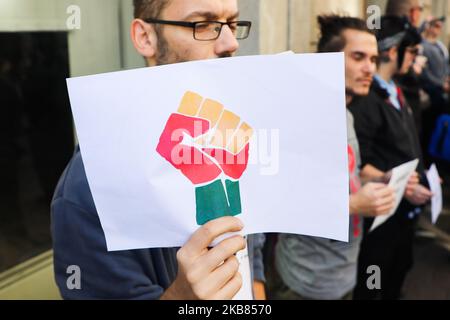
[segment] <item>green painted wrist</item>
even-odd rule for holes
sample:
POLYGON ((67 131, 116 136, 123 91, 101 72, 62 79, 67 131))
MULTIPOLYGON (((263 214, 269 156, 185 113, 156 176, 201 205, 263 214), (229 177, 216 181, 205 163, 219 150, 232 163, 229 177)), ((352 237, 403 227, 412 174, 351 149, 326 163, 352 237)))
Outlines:
POLYGON ((238 215, 242 213, 240 196, 239 181, 234 182, 230 180, 225 180, 226 192, 222 180, 219 179, 206 186, 196 188, 196 208, 197 206, 196 219, 198 225, 203 225, 210 221, 221 217, 238 215))

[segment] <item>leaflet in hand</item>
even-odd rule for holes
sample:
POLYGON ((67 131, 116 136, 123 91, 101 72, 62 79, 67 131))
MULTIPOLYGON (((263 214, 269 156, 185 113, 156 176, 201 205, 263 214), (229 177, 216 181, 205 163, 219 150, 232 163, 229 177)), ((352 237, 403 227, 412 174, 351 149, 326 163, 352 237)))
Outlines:
POLYGON ((370 231, 372 231, 388 220, 389 218, 393 216, 397 209, 403 197, 408 181, 417 168, 419 161, 418 159, 411 161, 397 167, 392 170, 392 175, 389 184, 395 191, 396 202, 394 207, 389 214, 381 216, 376 217, 371 227, 370 231))

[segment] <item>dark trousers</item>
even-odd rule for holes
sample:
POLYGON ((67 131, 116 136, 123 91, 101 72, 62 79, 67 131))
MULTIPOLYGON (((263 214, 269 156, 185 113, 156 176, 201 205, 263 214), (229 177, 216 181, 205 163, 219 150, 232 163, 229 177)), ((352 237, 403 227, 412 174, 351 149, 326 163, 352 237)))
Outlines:
MULTIPOLYGON (((357 285, 354 292, 354 300, 397 300, 401 298, 401 290, 408 271, 412 268, 413 262, 413 240, 416 220, 407 220, 406 213, 402 214, 397 213, 386 222, 370 233, 367 231, 361 244, 361 248, 358 261, 358 272, 357 285), (381 289, 376 289, 370 290, 367 283, 369 278, 374 274, 367 271, 370 266, 379 266, 381 273, 381 289)), ((372 220, 364 221, 368 228, 371 224, 372 220)))

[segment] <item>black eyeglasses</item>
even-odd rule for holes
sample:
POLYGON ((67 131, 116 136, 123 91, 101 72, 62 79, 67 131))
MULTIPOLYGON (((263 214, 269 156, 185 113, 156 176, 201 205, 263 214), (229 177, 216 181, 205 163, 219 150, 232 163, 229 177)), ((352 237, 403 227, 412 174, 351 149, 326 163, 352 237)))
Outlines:
POLYGON ((209 41, 218 39, 221 33, 223 26, 226 25, 229 27, 236 39, 241 40, 248 38, 250 31, 252 22, 248 21, 234 21, 230 22, 210 21, 189 22, 181 21, 160 20, 156 19, 148 18, 150 19, 144 19, 145 22, 149 23, 171 25, 175 26, 188 27, 193 29, 193 35, 194 39, 201 41, 209 41))
POLYGON ((408 52, 413 55, 419 55, 420 51, 419 48, 415 47, 411 48, 407 48, 407 52, 408 52))

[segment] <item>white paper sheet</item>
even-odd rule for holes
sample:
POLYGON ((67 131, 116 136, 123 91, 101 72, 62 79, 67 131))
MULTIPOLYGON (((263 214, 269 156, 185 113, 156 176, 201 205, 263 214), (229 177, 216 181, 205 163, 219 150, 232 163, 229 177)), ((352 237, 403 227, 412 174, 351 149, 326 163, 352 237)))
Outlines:
POLYGON ((411 176, 415 171, 418 165, 419 161, 418 159, 411 161, 397 167, 392 170, 392 175, 389 184, 395 191, 395 195, 396 199, 394 207, 389 214, 381 216, 376 217, 371 227, 370 231, 372 231, 384 223, 391 217, 393 216, 399 205, 404 195, 408 181, 411 176))
MULTIPOLYGON (((345 94, 344 57, 342 53, 327 54, 285 55, 242 57, 193 62, 68 79, 69 93, 82 155, 90 187, 110 251, 157 247, 175 247, 183 245, 199 226, 196 220, 196 186, 156 151, 168 120, 177 110, 185 94, 191 92, 220 103, 251 126, 254 131, 250 144, 249 163, 239 182, 242 211, 238 216, 245 225, 244 234, 271 232, 301 234, 348 241, 349 209, 347 141, 345 94), (328 70, 325 78, 318 70, 328 70)), ((182 144, 196 144, 195 140, 185 136, 182 144)))
POLYGON ((239 262, 239 272, 242 278, 242 286, 238 293, 234 296, 233 300, 253 300, 253 283, 251 277, 250 263, 248 254, 248 250, 247 248, 237 253, 236 256, 239 262))
POLYGON ((431 200, 431 210, 432 222, 434 225, 437 221, 443 209, 443 204, 442 191, 441 180, 437 168, 435 164, 433 164, 427 173, 427 178, 429 182, 431 192, 434 194, 431 200))

